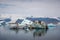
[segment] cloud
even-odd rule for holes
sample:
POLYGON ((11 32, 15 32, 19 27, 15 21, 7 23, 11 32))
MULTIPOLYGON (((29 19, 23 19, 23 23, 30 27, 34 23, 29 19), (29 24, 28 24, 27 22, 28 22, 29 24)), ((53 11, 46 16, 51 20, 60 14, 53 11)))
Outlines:
POLYGON ((8 0, 11 1, 15 1, 26 2, 44 2, 42 1, 47 2, 60 2, 60 0, 8 0))
POLYGON ((10 5, 6 4, 1 4, 0 2, 0 8, 5 8, 10 5))
POLYGON ((0 3, 0 8, 7 8, 9 6, 13 6, 15 5, 8 4, 0 3))
POLYGON ((5 0, 2 1, 0 0, 1 2, 0 6, 2 6, 0 8, 2 8, 4 9, 0 9, 1 10, 0 13, 1 14, 8 14, 6 15, 11 14, 17 14, 14 16, 18 15, 23 16, 31 16, 29 15, 36 16, 51 16, 49 17, 54 16, 60 16, 59 13, 60 15, 60 10, 59 12, 60 8, 60 1, 58 0, 7 0, 9 1, 5 0), (13 5, 14 5, 14 6, 13 7, 13 5))
POLYGON ((5 1, 10 2, 15 1, 18 2, 16 1, 25 2, 44 2, 42 1, 47 2, 60 2, 60 0, 0 0, 0 2, 7 2, 5 1))

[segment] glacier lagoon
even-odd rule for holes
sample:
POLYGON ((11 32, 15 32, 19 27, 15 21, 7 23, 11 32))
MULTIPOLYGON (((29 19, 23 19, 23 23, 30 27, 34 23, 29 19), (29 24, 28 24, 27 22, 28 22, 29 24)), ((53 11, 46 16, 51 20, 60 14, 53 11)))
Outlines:
POLYGON ((49 29, 27 29, 29 30, 23 29, 10 29, 9 26, 5 25, 7 26, 2 26, 4 25, 0 26, 0 40, 59 40, 60 38, 60 26, 58 25, 55 27, 49 27, 49 29))

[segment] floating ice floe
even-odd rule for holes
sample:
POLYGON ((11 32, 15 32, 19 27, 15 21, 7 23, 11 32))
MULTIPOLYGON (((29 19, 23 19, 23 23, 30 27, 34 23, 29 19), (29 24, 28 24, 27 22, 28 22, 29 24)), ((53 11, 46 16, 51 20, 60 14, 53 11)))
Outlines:
POLYGON ((56 27, 56 25, 51 23, 46 26, 50 27, 56 27))

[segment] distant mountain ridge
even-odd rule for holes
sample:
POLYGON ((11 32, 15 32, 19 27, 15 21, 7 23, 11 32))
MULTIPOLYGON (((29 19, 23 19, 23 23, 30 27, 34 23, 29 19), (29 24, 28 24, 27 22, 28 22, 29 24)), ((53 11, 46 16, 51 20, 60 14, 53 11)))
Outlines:
POLYGON ((58 18, 59 21, 60 19, 60 17, 56 17, 58 18))
MULTIPOLYGON (((43 21, 47 24, 50 23, 54 23, 55 24, 59 22, 60 22, 60 17, 56 18, 52 18, 46 17, 26 17, 26 19, 33 21, 38 20, 39 21, 43 21)), ((6 18, 2 21, 9 22, 13 20, 10 18, 6 18)), ((21 23, 24 19, 18 19, 14 21, 17 23, 21 23)))
POLYGON ((55 18, 41 18, 43 17, 37 18, 35 18, 31 17, 33 18, 30 17, 25 18, 32 21, 38 20, 39 21, 43 21, 47 24, 48 23, 52 23, 56 24, 56 23, 60 22, 60 21, 55 18))

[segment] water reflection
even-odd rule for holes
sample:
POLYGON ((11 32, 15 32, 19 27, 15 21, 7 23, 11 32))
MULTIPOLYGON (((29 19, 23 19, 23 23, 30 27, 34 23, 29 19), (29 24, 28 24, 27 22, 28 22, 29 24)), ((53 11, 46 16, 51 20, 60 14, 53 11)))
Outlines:
POLYGON ((19 31, 19 29, 10 29, 11 31, 15 31, 16 33, 16 35, 19 31))
POLYGON ((40 36, 45 35, 48 29, 35 29, 35 30, 33 33, 34 38, 36 36, 40 36))
POLYGON ((33 37, 39 36, 37 37, 44 36, 46 34, 48 29, 9 29, 16 32, 16 34, 20 32, 22 30, 24 30, 25 33, 28 33, 33 31, 33 37))
POLYGON ((8 25, 4 25, 6 26, 0 26, 0 40, 6 40, 4 39, 11 40, 44 40, 48 39, 46 40, 53 39, 51 40, 56 39, 60 37, 59 34, 60 36, 60 32, 59 29, 60 31, 60 26, 54 27, 52 29, 52 27, 48 29, 18 29, 20 28, 14 29, 10 29, 8 25))
POLYGON ((34 39, 39 40, 47 40, 45 39, 50 40, 50 39, 53 40, 57 40, 58 37, 60 40, 59 36, 60 38, 60 30, 59 32, 60 28, 60 25, 55 27, 49 27, 49 29, 17 29, 19 28, 15 29, 10 29, 9 25, 0 25, 0 40, 6 40, 4 39, 9 40, 36 40, 34 39))

